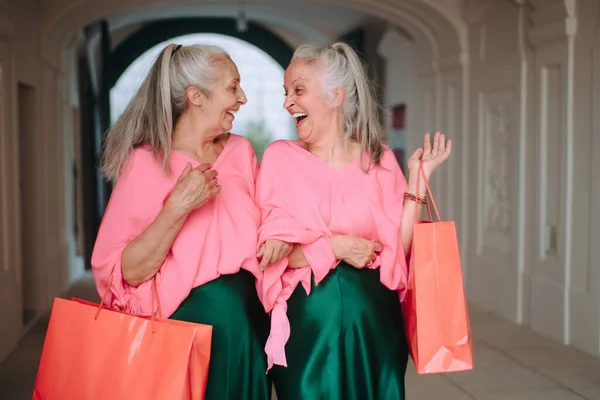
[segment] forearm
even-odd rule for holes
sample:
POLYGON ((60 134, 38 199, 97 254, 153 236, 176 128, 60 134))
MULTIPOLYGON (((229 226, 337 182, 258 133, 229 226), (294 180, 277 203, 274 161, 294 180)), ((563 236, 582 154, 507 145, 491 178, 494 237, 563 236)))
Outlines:
MULTIPOLYGON (((405 255, 409 253, 411 247, 415 223, 421 222, 422 218, 422 206, 421 204, 409 199, 404 200, 400 229, 400 234, 405 255)), ((411 174, 408 184, 407 193, 416 194, 419 196, 424 196, 426 192, 425 182, 421 179, 419 183, 418 194, 416 184, 417 178, 417 174, 411 174)))
POLYGON ((122 275, 124 280, 131 286, 137 286, 150 279, 158 272, 164 261, 169 251, 187 216, 187 214, 177 212, 166 204, 151 224, 146 228, 142 234, 128 244, 122 253, 121 262, 122 275))
POLYGON ((296 243, 288 257, 288 266, 292 268, 298 268, 305 267, 309 265, 308 261, 302 249, 302 245, 296 243))

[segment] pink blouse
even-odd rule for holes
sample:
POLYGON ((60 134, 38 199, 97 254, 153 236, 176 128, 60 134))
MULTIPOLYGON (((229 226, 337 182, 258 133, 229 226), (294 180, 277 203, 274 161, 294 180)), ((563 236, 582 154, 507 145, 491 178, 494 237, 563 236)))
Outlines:
POLYGON ((352 235, 380 242, 384 249, 369 268, 379 268, 381 283, 392 290, 398 290, 403 300, 407 282, 407 265, 399 231, 403 205, 403 197, 407 187, 407 183, 391 150, 386 147, 380 165, 367 173, 361 170, 359 159, 349 164, 342 170, 337 170, 313 155, 294 141, 277 141, 270 145, 264 153, 257 180, 257 200, 261 213, 261 225, 259 230, 258 247, 269 238, 300 244, 310 267, 287 269, 288 258, 272 264, 265 269, 262 286, 262 300, 266 310, 271 313, 271 332, 265 349, 268 357, 268 369, 274 364, 287 366, 284 348, 290 333, 289 322, 286 315, 287 301, 300 282, 306 291, 309 295, 312 273, 317 285, 339 263, 332 251, 329 240, 333 235, 352 235))
MULTIPOLYGON (((257 230, 259 223, 259 211, 254 201, 257 164, 255 153, 249 141, 243 137, 232 134, 212 168, 219 172, 218 179, 222 189, 218 195, 190 214, 173 243, 170 251, 156 276, 157 287, 164 318, 172 315, 192 289, 217 278, 221 275, 237 273, 242 268, 261 278, 256 255, 257 230)), ((127 244, 141 234, 158 215, 181 173, 188 162, 195 168, 199 163, 173 150, 170 160, 171 175, 163 173, 161 162, 155 160, 150 147, 139 147, 132 152, 123 171, 117 180, 99 230, 92 257, 92 268, 98 292, 103 295, 108 285, 111 273, 114 273, 107 303, 114 308, 139 315, 150 315, 157 308, 152 306, 151 280, 133 288, 122 279, 121 264, 121 255, 127 244)))

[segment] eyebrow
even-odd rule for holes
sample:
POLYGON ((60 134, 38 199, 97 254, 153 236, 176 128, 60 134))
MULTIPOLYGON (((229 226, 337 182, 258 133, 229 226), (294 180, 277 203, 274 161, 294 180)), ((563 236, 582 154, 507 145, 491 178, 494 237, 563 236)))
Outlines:
MULTIPOLYGON (((298 81, 301 80, 305 80, 305 78, 303 77, 301 77, 296 79, 290 84, 293 85, 298 81)), ((285 84, 283 86, 284 89, 286 89, 285 84)))

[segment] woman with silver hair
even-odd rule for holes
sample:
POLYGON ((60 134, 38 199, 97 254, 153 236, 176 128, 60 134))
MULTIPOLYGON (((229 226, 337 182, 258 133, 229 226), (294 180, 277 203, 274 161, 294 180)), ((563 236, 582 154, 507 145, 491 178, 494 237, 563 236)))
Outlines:
POLYGON ((348 44, 336 43, 328 47, 302 46, 297 49, 284 77, 286 96, 284 106, 296 121, 299 141, 279 141, 270 145, 264 153, 257 181, 257 201, 261 210, 261 226, 259 230, 259 255, 263 272, 263 303, 271 315, 271 331, 266 348, 269 369, 276 364, 271 372, 277 393, 282 399, 393 400, 404 398, 404 377, 408 355, 403 326, 401 303, 407 289, 407 264, 415 221, 420 220, 421 208, 426 201, 424 183, 415 191, 420 162, 427 178, 451 153, 451 143, 437 132, 431 146, 431 136, 425 135, 424 148, 416 150, 408 161, 409 179, 407 183, 391 150, 383 144, 384 137, 372 88, 360 59, 348 44))
POLYGON ((256 288, 262 276, 256 256, 256 246, 259 212, 254 201, 257 163, 253 148, 247 139, 230 133, 236 113, 246 100, 236 65, 222 49, 213 46, 195 45, 191 46, 169 45, 162 51, 139 90, 124 113, 110 130, 105 143, 102 164, 105 176, 116 181, 98 233, 92 258, 93 273, 100 296, 107 292, 107 304, 114 308, 143 316, 161 313, 163 317, 211 325, 213 330, 206 399, 235 399, 262 400, 270 398, 270 382, 265 374, 266 362, 263 349, 268 335, 268 319, 259 300, 256 288), (153 286, 158 290, 159 306, 154 305, 153 286))

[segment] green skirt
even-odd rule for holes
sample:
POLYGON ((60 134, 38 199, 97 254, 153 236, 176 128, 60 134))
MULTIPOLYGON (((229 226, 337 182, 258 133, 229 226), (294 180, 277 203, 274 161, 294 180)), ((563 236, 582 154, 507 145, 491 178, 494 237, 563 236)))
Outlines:
POLYGON ((308 297, 302 286, 298 286, 288 301, 287 315, 290 321, 291 334, 286 346, 287 367, 274 366, 271 372, 279 400, 404 400, 404 378, 408 357, 408 349, 404 333, 401 306, 397 292, 389 290, 381 284, 379 270, 356 269, 345 263, 340 263, 317 287, 313 281, 311 293, 308 297))
POLYGON ((206 393, 206 400, 224 400, 228 399, 251 400, 267 400, 271 398, 271 382, 266 373, 267 366, 264 348, 269 333, 269 321, 256 293, 254 276, 247 271, 243 270, 233 275, 223 275, 215 280, 193 289, 189 295, 171 317, 173 319, 205 324, 213 326, 210 365, 206 393))

